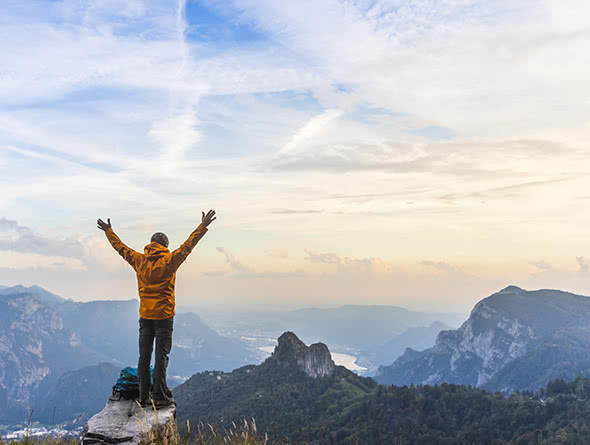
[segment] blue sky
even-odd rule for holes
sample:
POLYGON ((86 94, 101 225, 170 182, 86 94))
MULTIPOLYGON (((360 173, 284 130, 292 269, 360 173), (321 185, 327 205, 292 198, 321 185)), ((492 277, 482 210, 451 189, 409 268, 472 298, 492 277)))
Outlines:
POLYGON ((476 301, 511 282, 528 288, 555 287, 590 294, 588 222, 588 137, 590 133, 588 3, 583 1, 371 0, 229 0, 223 1, 67 0, 5 2, 0 25, 0 169, 0 251, 0 283, 40 284, 71 299, 134 297, 134 276, 108 246, 93 222, 110 217, 118 234, 139 251, 155 230, 168 233, 173 245, 181 243, 199 221, 201 209, 215 208, 220 217, 179 276, 179 298, 189 301, 324 304, 369 302, 441 309, 468 308, 476 301))

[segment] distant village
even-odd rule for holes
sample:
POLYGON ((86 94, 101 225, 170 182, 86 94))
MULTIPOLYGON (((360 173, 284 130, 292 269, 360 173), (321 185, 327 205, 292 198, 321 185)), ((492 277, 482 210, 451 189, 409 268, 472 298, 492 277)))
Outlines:
POLYGON ((71 437, 78 438, 82 435, 83 427, 81 426, 74 429, 65 429, 64 425, 44 426, 36 422, 33 426, 25 426, 21 429, 13 430, 8 432, 4 431, 0 431, 0 441, 24 440, 29 438, 42 439, 49 437, 71 437))

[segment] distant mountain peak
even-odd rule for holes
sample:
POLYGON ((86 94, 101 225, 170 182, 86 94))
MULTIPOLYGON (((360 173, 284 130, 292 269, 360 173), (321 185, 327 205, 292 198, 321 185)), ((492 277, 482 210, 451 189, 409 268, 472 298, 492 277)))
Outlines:
POLYGON ((55 304, 58 303, 62 303, 66 301, 65 299, 37 285, 33 285, 29 287, 24 286, 19 284, 11 287, 0 287, 0 295, 11 295, 22 294, 29 295, 45 303, 55 304))
POLYGON ((332 374, 335 368, 335 364, 327 346, 322 343, 317 343, 307 346, 292 332, 285 332, 278 338, 278 344, 275 349, 272 358, 281 361, 286 361, 295 360, 300 369, 308 375, 313 378, 328 376, 332 374))
POLYGON ((525 290, 515 285, 510 285, 505 288, 499 291, 498 294, 513 293, 519 293, 526 292, 525 290))

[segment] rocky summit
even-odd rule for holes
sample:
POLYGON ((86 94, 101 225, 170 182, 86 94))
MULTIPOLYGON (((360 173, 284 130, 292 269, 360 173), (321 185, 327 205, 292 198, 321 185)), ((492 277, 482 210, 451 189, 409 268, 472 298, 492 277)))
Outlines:
MULTIPOLYGON (((250 365, 235 369, 230 373, 211 371, 196 374, 172 391, 178 404, 179 428, 183 429, 187 422, 194 425, 200 422, 236 429, 231 423, 241 424, 246 419, 255 418, 259 434, 284 439, 281 443, 319 443, 324 430, 323 421, 327 415, 341 412, 374 391, 377 385, 372 379, 359 376, 342 366, 336 366, 326 345, 319 343, 307 347, 293 332, 285 332, 279 337, 277 345, 272 355, 259 365, 250 365)), ((355 434, 354 427, 345 426, 344 438, 355 434)), ((320 443, 355 443, 345 441, 329 442, 322 439, 320 443)), ((277 439, 268 442, 279 443, 277 439)))
POLYGON ((585 346, 590 339, 588 324, 590 317, 590 298, 556 290, 527 291, 515 286, 510 286, 479 302, 459 329, 440 331, 434 347, 422 351, 406 350, 405 354, 389 366, 381 368, 376 378, 377 382, 397 385, 451 383, 470 385, 491 390, 499 390, 507 393, 517 390, 538 389, 554 378, 572 378, 590 373, 590 353, 585 346))
POLYGON ((307 346, 292 332, 284 332, 278 339, 278 344, 275 348, 272 358, 279 361, 283 360, 288 361, 295 360, 299 368, 307 375, 314 378, 328 376, 332 375, 336 366, 327 347, 324 343, 317 343, 307 346))

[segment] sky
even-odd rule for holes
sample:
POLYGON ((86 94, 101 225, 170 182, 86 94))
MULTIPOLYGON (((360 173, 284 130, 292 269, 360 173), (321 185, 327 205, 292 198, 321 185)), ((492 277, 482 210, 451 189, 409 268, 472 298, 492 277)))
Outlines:
POLYGON ((218 217, 177 275, 177 303, 302 305, 383 304, 447 311, 469 310, 477 301, 513 283, 526 289, 557 288, 590 296, 590 146, 590 25, 590 3, 584 0, 257 0, 35 0, 3 0, 0 35, 0 285, 37 284, 74 301, 136 298, 136 277, 96 227, 96 218, 111 219, 114 230, 129 246, 141 252, 154 231, 166 232, 174 249, 199 225, 202 210, 215 209, 218 217))

